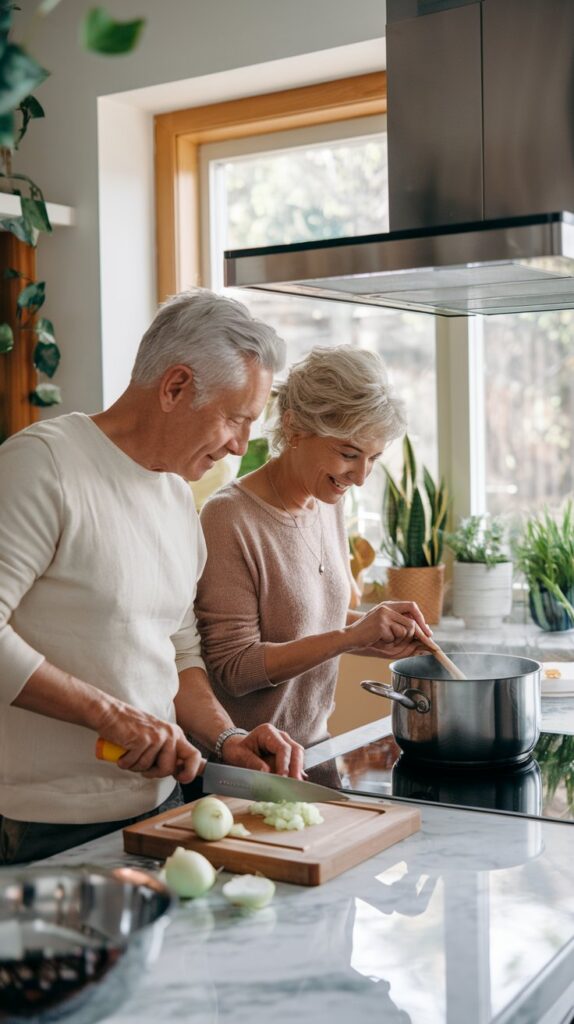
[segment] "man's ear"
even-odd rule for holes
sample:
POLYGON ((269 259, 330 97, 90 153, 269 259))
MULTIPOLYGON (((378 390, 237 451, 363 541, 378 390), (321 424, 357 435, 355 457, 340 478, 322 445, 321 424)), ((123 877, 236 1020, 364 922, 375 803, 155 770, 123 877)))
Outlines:
POLYGON ((178 364, 168 368, 161 378, 159 390, 159 398, 162 411, 169 412, 183 399, 191 406, 194 395, 194 376, 192 368, 184 364, 178 364))

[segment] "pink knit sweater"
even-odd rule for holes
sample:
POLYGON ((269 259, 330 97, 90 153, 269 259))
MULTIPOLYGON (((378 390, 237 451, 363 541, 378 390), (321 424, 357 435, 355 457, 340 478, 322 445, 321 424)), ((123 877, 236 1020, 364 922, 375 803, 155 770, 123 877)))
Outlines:
POLYGON ((248 729, 268 720, 306 746, 325 738, 327 720, 333 708, 338 658, 332 659, 304 673, 279 684, 271 684, 263 668, 266 642, 281 643, 343 627, 350 598, 350 579, 347 542, 341 502, 334 506, 321 504, 319 516, 317 509, 298 517, 299 530, 285 511, 275 508, 233 481, 207 502, 200 517, 208 548, 207 564, 198 586, 196 609, 205 663, 216 695, 238 726, 248 729), (318 572, 322 526, 325 574, 318 572))

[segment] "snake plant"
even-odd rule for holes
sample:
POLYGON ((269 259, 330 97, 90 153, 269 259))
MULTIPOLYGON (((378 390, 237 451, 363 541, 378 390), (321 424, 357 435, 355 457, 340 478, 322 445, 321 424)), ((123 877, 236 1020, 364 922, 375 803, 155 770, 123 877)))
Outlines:
POLYGON ((400 481, 394 478, 388 469, 383 465, 386 480, 383 504, 383 525, 385 536, 381 548, 391 560, 392 565, 406 567, 421 567, 438 565, 442 560, 443 536, 447 518, 449 501, 447 487, 442 479, 438 486, 425 466, 422 472, 422 486, 418 481, 418 467, 410 439, 406 435, 403 441, 403 467, 400 481))

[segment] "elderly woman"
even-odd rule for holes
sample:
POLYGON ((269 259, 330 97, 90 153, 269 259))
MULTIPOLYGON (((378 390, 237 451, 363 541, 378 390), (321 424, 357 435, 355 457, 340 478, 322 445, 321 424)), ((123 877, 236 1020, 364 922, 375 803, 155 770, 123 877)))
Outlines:
POLYGON ((332 349, 316 349, 293 368, 278 390, 276 427, 272 440, 276 456, 252 473, 223 487, 206 504, 200 516, 208 548, 207 565, 198 587, 196 609, 205 660, 214 691, 237 725, 249 729, 266 720, 307 746, 326 737, 336 683, 339 654, 351 651, 393 659, 419 652, 414 624, 430 634, 419 608, 412 602, 383 602, 365 614, 349 610, 352 583, 342 501, 349 487, 363 485, 386 446, 406 429, 401 403, 391 394, 382 360, 372 352, 342 346, 332 349))

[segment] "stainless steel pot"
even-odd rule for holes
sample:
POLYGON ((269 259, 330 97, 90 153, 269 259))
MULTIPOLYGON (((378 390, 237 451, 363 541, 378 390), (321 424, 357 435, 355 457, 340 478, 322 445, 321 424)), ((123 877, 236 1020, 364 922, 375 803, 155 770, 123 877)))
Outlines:
POLYGON ((451 659, 468 677, 464 680, 453 680, 431 654, 391 662, 392 686, 367 680, 360 683, 364 689, 393 701, 392 728, 397 743, 409 756, 438 764, 472 766, 519 763, 530 755, 540 734, 540 663, 530 659, 506 655, 454 654, 451 659))

